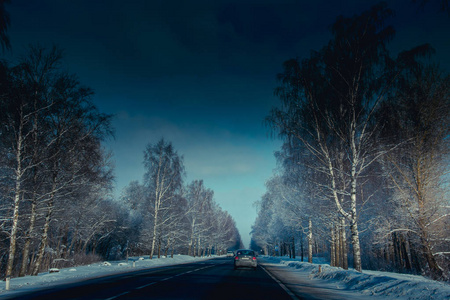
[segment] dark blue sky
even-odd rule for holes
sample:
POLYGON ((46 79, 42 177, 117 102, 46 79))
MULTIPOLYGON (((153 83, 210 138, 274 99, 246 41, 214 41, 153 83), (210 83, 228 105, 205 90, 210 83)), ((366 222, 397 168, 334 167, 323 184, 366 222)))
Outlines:
MULTIPOLYGON (((280 145, 279 141, 269 139, 263 121, 272 106, 278 104, 272 92, 276 85, 275 75, 282 71, 282 61, 295 57, 307 57, 311 50, 319 50, 330 38, 329 27, 340 13, 349 16, 360 13, 378 2, 369 0, 326 1, 282 0, 229 1, 199 0, 183 1, 159 0, 98 1, 94 0, 14 0, 7 7, 12 23, 9 31, 14 56, 18 57, 29 43, 38 43, 45 46, 56 44, 65 50, 64 62, 69 72, 78 74, 81 82, 95 89, 94 103, 104 112, 115 114, 116 140, 108 144, 114 154, 117 182, 117 194, 132 180, 141 180, 144 171, 142 164, 144 146, 162 137, 171 141, 180 154, 184 155, 188 182, 194 179, 204 179, 206 186, 214 190, 216 201, 234 217, 245 243, 249 242, 250 227, 256 216, 256 210, 252 205, 265 191, 264 184, 276 166, 273 153, 280 145)), ((396 16, 392 21, 398 34, 391 45, 393 53, 429 41, 436 50, 436 58, 444 68, 449 69, 450 37, 450 18, 448 14, 439 12, 434 0, 423 9, 409 0, 388 1, 389 6, 396 11, 396 16)))

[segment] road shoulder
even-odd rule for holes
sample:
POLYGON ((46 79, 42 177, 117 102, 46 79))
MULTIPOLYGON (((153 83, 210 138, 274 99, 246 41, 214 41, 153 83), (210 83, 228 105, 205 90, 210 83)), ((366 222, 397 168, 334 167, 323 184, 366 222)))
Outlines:
POLYGON ((374 298, 354 291, 347 291, 332 283, 328 283, 324 280, 310 278, 310 274, 304 271, 289 267, 283 264, 275 263, 269 259, 260 257, 259 260, 260 265, 265 269, 273 276, 281 282, 297 297, 301 299, 319 299, 342 300, 365 299, 374 298))

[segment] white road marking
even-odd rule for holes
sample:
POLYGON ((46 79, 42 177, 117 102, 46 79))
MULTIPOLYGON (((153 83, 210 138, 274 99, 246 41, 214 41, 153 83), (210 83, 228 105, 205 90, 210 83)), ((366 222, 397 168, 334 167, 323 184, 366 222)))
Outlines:
POLYGON ((159 280, 161 281, 159 282, 164 281, 174 278, 174 276, 170 277, 169 277, 159 280))
POLYGON ((141 289, 149 286, 157 283, 158 282, 153 282, 148 284, 147 284, 143 286, 138 287, 135 289, 141 289))
MULTIPOLYGON (((148 284, 135 288, 135 290, 142 289, 149 286, 156 284, 159 282, 165 281, 179 276, 186 275, 186 274, 198 271, 209 268, 219 265, 220 264, 213 264, 215 265, 210 265, 183 273, 179 274, 169 277, 159 280, 161 281, 156 282, 152 282, 148 284)), ((105 299, 106 300, 112 300, 120 297, 129 293, 130 292, 125 292, 118 295, 105 299)), ((126 278, 130 277, 134 277, 132 276, 127 276, 126 278)), ((159 271, 155 271, 154 273, 158 272, 159 271)), ((296 299, 298 298, 293 298, 296 299)))
POLYGON ((299 300, 299 298, 292 292, 280 281, 276 278, 263 267, 260 265, 261 268, 276 282, 286 291, 291 298, 295 300, 299 300))

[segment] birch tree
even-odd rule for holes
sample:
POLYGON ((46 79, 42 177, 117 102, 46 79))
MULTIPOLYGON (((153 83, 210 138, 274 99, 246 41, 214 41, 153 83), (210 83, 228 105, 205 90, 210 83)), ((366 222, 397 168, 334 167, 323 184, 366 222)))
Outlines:
POLYGON ((104 138, 111 134, 110 127, 110 116, 100 113, 92 104, 90 100, 93 93, 91 89, 82 86, 74 76, 64 74, 57 78, 52 91, 52 97, 54 101, 51 110, 48 135, 54 141, 48 149, 48 187, 45 220, 42 231, 40 245, 33 273, 35 276, 39 271, 48 239, 48 235, 56 201, 60 200, 80 188, 91 190, 95 183, 105 184, 111 179, 108 173, 108 168, 103 163, 104 156, 100 143, 104 138))
POLYGON ((121 201, 127 206, 129 213, 129 219, 130 223, 128 225, 134 234, 129 236, 128 235, 127 250, 131 255, 143 254, 144 249, 150 250, 150 247, 146 247, 147 245, 151 245, 151 239, 150 234, 147 233, 152 229, 151 208, 150 194, 145 186, 137 181, 132 181, 122 190, 121 201))
POLYGON ((394 198, 398 203, 394 205, 403 209, 403 222, 399 222, 391 228, 390 234, 398 234, 407 233, 416 237, 419 245, 419 252, 427 266, 427 273, 435 279, 445 278, 443 268, 439 266, 438 261, 444 266, 448 264, 450 254, 447 250, 450 245, 448 239, 449 234, 448 227, 450 220, 449 202, 445 190, 448 186, 448 168, 450 124, 450 76, 442 72, 437 66, 425 64, 409 53, 404 53, 402 62, 407 64, 398 77, 397 84, 392 96, 391 102, 384 107, 384 112, 379 115, 388 121, 385 130, 391 141, 403 140, 404 142, 397 150, 389 153, 384 157, 386 173, 395 191, 394 198))
POLYGON ((351 18, 339 17, 332 27, 333 39, 321 51, 313 53, 310 58, 299 61, 295 59, 285 63, 285 72, 278 77, 282 84, 276 91, 284 106, 280 109, 274 109, 268 120, 280 134, 290 141, 294 140, 311 154, 315 161, 314 172, 324 174, 326 181, 321 185, 333 201, 336 209, 350 224, 354 266, 357 271, 362 270, 358 223, 358 192, 362 186, 359 180, 368 166, 378 157, 379 153, 374 152, 378 126, 374 122, 374 112, 382 99, 384 92, 380 79, 386 80, 384 64, 388 56, 385 44, 393 37, 393 28, 384 26, 384 22, 393 13, 383 4, 379 4, 370 10, 351 18), (339 185, 339 177, 345 178, 345 190, 339 185))
POLYGON ((183 157, 179 156, 170 142, 165 142, 163 138, 154 144, 149 144, 144 152, 144 164, 146 171, 144 178, 144 184, 148 189, 152 206, 151 215, 153 222, 150 258, 154 255, 156 247, 161 242, 162 234, 162 224, 168 221, 170 214, 165 214, 174 203, 173 201, 176 197, 182 187, 182 178, 184 174, 183 157))
MULTIPOLYGON (((28 56, 17 66, 9 69, 6 86, 2 84, 3 106, 5 121, 1 134, 6 157, 11 159, 3 166, 8 166, 4 174, 9 177, 14 184, 11 195, 13 208, 9 238, 9 248, 8 263, 6 269, 6 276, 11 276, 16 254, 17 233, 19 229, 19 221, 21 201, 27 195, 24 188, 26 184, 25 180, 33 174, 34 185, 29 186, 29 191, 32 191, 32 214, 29 235, 33 230, 36 208, 38 166, 46 160, 42 156, 42 146, 46 146, 44 140, 50 143, 42 133, 45 126, 42 121, 52 103, 47 97, 50 90, 50 86, 61 58, 61 52, 55 48, 48 52, 36 47, 31 47, 28 56)), ((24 246, 29 248, 29 239, 24 246)))
POLYGON ((190 226, 190 231, 188 241, 188 255, 193 255, 195 251, 193 248, 195 243, 198 239, 200 234, 204 229, 203 223, 206 223, 206 217, 211 211, 212 204, 213 198, 213 191, 205 187, 202 180, 195 180, 187 186, 187 192, 188 210, 186 214, 190 226))
POLYGON ((90 100, 93 91, 80 85, 74 76, 60 72, 61 51, 55 47, 49 50, 39 47, 31 46, 29 52, 16 67, 6 68, 7 76, 1 78, 2 113, 5 118, 0 134, 2 152, 7 156, 2 165, 2 182, 9 191, 8 195, 11 199, 12 215, 9 223, 10 231, 8 238, 10 245, 6 274, 11 275, 16 262, 17 242, 18 232, 25 232, 25 242, 22 250, 22 266, 19 272, 20 276, 24 275, 31 263, 30 257, 31 243, 37 229, 38 221, 43 222, 39 249, 35 263, 33 273, 37 275, 47 245, 55 200, 69 198, 69 195, 78 189, 93 191, 94 185, 105 187, 111 180, 110 169, 104 162, 105 156, 100 143, 103 139, 111 134, 110 125, 110 116, 99 113, 90 100), (40 219, 39 208, 47 211, 44 220, 40 219))

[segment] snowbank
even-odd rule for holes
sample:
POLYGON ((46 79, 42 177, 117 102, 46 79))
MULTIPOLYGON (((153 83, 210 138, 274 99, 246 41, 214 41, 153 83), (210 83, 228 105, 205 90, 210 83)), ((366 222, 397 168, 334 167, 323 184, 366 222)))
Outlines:
POLYGON ((352 269, 346 270, 336 267, 332 267, 327 264, 312 264, 291 259, 271 257, 266 259, 274 262, 286 265, 300 271, 309 273, 309 278, 321 279, 328 283, 339 287, 340 289, 357 291, 366 296, 380 296, 384 298, 409 299, 450 299, 450 285, 448 284, 435 281, 419 276, 387 272, 371 271, 364 270, 362 274, 352 269), (319 271, 319 265, 321 270, 319 271))

